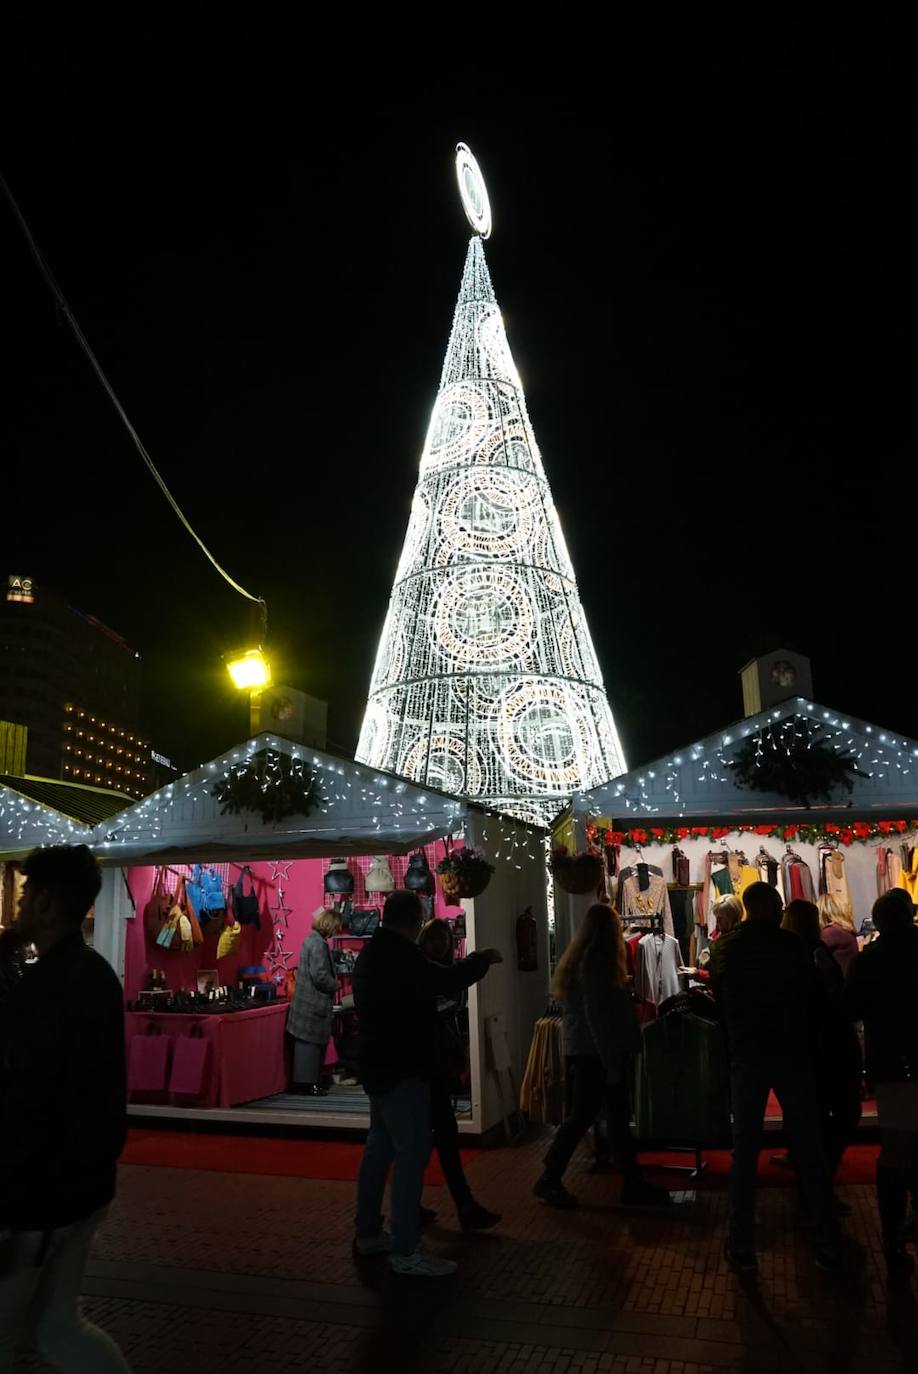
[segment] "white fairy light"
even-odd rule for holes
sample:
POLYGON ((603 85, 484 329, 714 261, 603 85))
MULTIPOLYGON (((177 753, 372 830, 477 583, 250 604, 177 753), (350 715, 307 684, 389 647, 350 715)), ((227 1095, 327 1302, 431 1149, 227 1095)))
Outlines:
POLYGON ((486 264, 481 236, 470 242, 439 389, 425 443, 405 541, 381 637, 356 757, 359 762, 518 815, 548 823, 569 796, 624 772, 625 763, 566 548, 486 264))

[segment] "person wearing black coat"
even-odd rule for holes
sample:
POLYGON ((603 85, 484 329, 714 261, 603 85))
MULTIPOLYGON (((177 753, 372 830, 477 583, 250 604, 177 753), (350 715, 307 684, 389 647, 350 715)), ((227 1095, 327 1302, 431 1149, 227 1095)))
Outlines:
POLYGON ((355 1250, 361 1256, 387 1253, 394 1273, 419 1277, 441 1277, 455 1272, 456 1264, 424 1253, 419 1247, 420 1210, 424 1171, 431 1151, 430 1082, 434 1078, 438 996, 453 996, 480 980, 501 955, 495 950, 479 951, 446 968, 428 961, 417 946, 423 915, 422 902, 416 893, 396 890, 386 899, 382 924, 356 962, 353 983, 358 1022, 360 1076, 371 1103, 371 1122, 358 1178, 355 1250), (390 1165, 392 1169, 391 1206, 392 1234, 383 1229, 382 1200, 390 1165))
POLYGON ((46 1362, 60 1370, 91 1369, 96 1374, 124 1374, 128 1367, 113 1341, 79 1314, 79 1295, 93 1237, 115 1193, 117 1163, 126 1134, 126 1089, 123 993, 114 970, 82 941, 81 926, 101 887, 99 868, 89 850, 83 845, 36 849, 23 864, 26 878, 17 925, 21 943, 34 943, 39 957, 0 1002, 0 1370, 11 1369, 18 1340, 29 1336, 46 1362))
MULTIPOLYGON (((846 1015, 843 1004, 844 978, 840 965, 822 938, 819 911, 816 904, 802 899, 793 899, 784 911, 783 928, 797 935, 809 953, 816 971, 814 1018, 816 1080, 820 1103, 823 1147, 827 1165, 833 1181, 845 1150, 855 1134, 862 1112, 862 1059, 859 1041, 853 1025, 846 1015)), ((850 1209, 836 1198, 836 1211, 846 1214, 850 1209)))
POLYGON ((817 971, 801 940, 781 926, 783 907, 776 890, 764 882, 752 883, 742 894, 747 918, 729 939, 715 987, 726 1030, 731 1066, 731 1092, 733 1123, 733 1150, 729 1187, 729 1231, 724 1253, 730 1266, 747 1273, 758 1269, 755 1245, 755 1196, 757 1167, 769 1090, 773 1090, 779 1101, 804 1200, 814 1226, 817 1266, 828 1271, 840 1264, 839 1236, 830 1176, 823 1151, 815 1061, 816 1019, 819 997, 817 971))
MULTIPOLYGON (((446 1183, 456 1208, 460 1224, 464 1230, 487 1230, 499 1224, 501 1216, 478 1203, 472 1193, 463 1168, 459 1146, 459 1132, 452 1100, 452 1086, 465 1065, 465 1051, 456 1026, 457 1000, 440 996, 438 1000, 438 1021, 434 1068, 430 1084, 430 1102, 432 1135, 446 1183)), ((424 956, 436 964, 449 968, 453 964, 454 942, 452 930, 447 920, 433 919, 422 928, 418 944, 424 956)), ((422 1208, 421 1222, 433 1222, 437 1213, 422 1208)))
POLYGON ((904 1246, 904 1227, 910 1186, 914 1184, 915 1159, 918 1148, 918 931, 914 923, 914 905, 906 891, 896 888, 876 900, 871 916, 880 937, 857 955, 850 966, 845 989, 845 1005, 850 1019, 864 1023, 867 1077, 875 1092, 881 1147, 876 1168, 876 1187, 885 1256, 890 1274, 908 1275, 915 1265, 904 1246))

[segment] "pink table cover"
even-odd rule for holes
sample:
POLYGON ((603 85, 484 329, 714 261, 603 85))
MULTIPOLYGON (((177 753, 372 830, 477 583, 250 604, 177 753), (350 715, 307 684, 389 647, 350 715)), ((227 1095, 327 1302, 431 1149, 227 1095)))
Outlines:
MULTIPOLYGON (((166 1100, 197 1107, 230 1107, 283 1092, 286 1088, 285 1033, 288 1004, 284 1002, 225 1015, 201 1016, 161 1013, 132 1012, 125 1015, 128 1046, 135 1035, 145 1035, 152 1021, 172 1040, 187 1035, 193 1025, 199 1027, 209 1046, 200 1094, 194 1098, 169 1096, 166 1100)), ((131 1092, 131 1101, 140 1095, 131 1092)))

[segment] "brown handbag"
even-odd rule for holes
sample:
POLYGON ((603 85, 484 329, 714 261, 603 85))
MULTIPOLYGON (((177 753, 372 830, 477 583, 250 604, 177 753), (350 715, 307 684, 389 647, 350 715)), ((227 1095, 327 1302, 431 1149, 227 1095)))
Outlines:
POLYGON ((164 924, 169 918, 171 910, 175 903, 175 894, 167 891, 164 868, 157 868, 154 879, 153 889, 144 911, 144 927, 149 938, 156 944, 164 924))

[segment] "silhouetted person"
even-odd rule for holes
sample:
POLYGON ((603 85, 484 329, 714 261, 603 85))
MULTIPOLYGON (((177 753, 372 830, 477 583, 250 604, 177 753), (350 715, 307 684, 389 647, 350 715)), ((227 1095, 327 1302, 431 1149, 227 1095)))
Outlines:
POLYGON ((101 887, 99 869, 89 850, 82 845, 35 850, 24 863, 25 882, 17 924, 21 941, 34 943, 39 956, 0 1004, 0 1232, 7 1232, 0 1240, 0 1371, 11 1370, 17 1340, 28 1337, 54 1369, 110 1374, 129 1368, 111 1339, 80 1316, 79 1295, 93 1236, 115 1194, 117 1161, 125 1140, 126 1098, 123 997, 120 981, 104 959, 84 944, 80 928, 101 887))
MULTIPOLYGON (((486 1230, 495 1226, 501 1221, 501 1215, 488 1209, 474 1199, 463 1168, 459 1145, 459 1132, 452 1099, 453 1084, 466 1066, 465 1048, 460 1036, 456 1019, 458 999, 439 997, 438 1002, 438 1018, 433 1070, 430 1086, 430 1106, 433 1143, 463 1230, 486 1230)), ((454 940, 451 926, 446 920, 433 919, 423 927, 418 942, 420 950, 428 960, 448 968, 454 962, 454 940)), ((422 1208, 422 1221, 433 1221, 437 1214, 422 1208)))
POLYGON ((360 1041, 359 1056, 361 1079, 371 1103, 370 1127, 359 1172, 355 1248, 359 1255, 389 1254, 391 1267, 396 1274, 418 1277, 442 1277, 456 1272, 456 1263, 426 1253, 419 1248, 420 1210, 424 1171, 431 1152, 430 1080, 434 1075, 438 996, 452 996, 478 981, 501 956, 496 950, 479 951, 447 967, 429 962, 416 945, 424 913, 419 895, 398 889, 386 898, 381 925, 357 960, 353 980, 360 1041), (393 1169, 391 1191, 391 1235, 383 1229, 382 1201, 390 1165, 393 1169))
POLYGON ((876 1168, 876 1187, 885 1256, 890 1273, 909 1273, 914 1264, 903 1243, 903 1231, 918 1142, 918 931, 914 924, 914 906, 908 894, 900 889, 886 893, 875 902, 871 916, 880 937, 865 948, 850 965, 844 1000, 851 1019, 864 1021, 867 1077, 875 1091, 881 1146, 876 1168))
POLYGON ((544 1158, 544 1171, 534 1186, 534 1195, 550 1205, 563 1208, 577 1207, 577 1199, 563 1186, 563 1175, 576 1148, 604 1105, 607 1109, 611 1142, 624 1176, 622 1203, 640 1205, 670 1204, 669 1192, 644 1181, 630 1127, 629 1069, 631 1059, 640 1047, 640 1034, 627 977, 623 937, 619 916, 611 905, 597 902, 589 907, 576 934, 559 961, 552 983, 552 993, 563 1004, 562 1039, 571 1105, 544 1158))
MULTIPOLYGON (((821 1108, 823 1146, 830 1175, 834 1178, 846 1147, 851 1142, 861 1117, 862 1057, 857 1035, 843 1005, 844 975, 832 949, 824 943, 820 909, 815 904, 803 899, 794 899, 787 905, 782 926, 799 937, 812 958, 817 976, 817 998, 815 1016, 817 1086, 821 1108)), ((850 1209, 836 1198, 836 1213, 847 1213, 850 1209)))
POLYGON ((717 987, 726 1027, 731 1064, 733 1148, 729 1196, 729 1233, 725 1249, 727 1259, 737 1270, 757 1270, 754 1221, 756 1174, 769 1092, 774 1091, 780 1103, 806 1206, 816 1228, 817 1262, 822 1268, 835 1268, 839 1259, 837 1228, 830 1179, 822 1148, 814 1066, 814 1021, 818 1000, 815 968, 802 942, 793 933, 781 929, 782 903, 775 889, 760 881, 746 889, 743 898, 747 918, 734 933, 725 949, 717 987))

